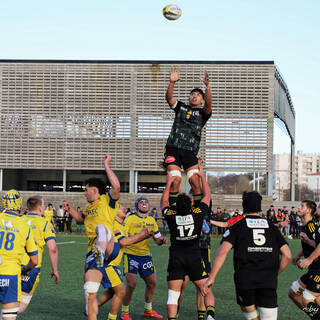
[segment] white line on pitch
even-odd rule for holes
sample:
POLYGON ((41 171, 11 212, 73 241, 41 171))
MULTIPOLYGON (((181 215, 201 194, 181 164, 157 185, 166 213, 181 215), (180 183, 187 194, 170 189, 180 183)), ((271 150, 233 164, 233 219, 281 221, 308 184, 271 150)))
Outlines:
POLYGON ((76 241, 71 241, 67 242, 62 242, 56 243, 57 245, 64 244, 69 244, 76 243, 76 241))

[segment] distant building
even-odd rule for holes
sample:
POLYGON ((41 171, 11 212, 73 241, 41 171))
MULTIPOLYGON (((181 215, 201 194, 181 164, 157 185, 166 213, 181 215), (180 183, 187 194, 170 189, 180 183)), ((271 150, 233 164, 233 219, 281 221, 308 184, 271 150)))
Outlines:
POLYGON ((307 184, 309 189, 318 194, 320 194, 320 172, 315 172, 317 173, 314 173, 307 175, 307 184))

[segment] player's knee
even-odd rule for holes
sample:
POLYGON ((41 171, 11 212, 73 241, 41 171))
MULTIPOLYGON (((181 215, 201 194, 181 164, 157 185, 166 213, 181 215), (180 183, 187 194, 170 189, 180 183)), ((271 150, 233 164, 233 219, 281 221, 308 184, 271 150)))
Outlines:
POLYGON ((317 303, 315 302, 317 297, 312 294, 311 293, 309 290, 305 289, 302 294, 302 302, 305 307, 307 307, 307 305, 311 302, 317 303))
POLYGON ((18 312, 19 308, 20 307, 14 307, 16 308, 4 309, 2 307, 1 314, 1 319, 7 319, 17 317, 18 312))
POLYGON ((290 288, 289 293, 289 297, 293 297, 294 296, 293 294, 297 295, 301 295, 303 293, 304 289, 304 287, 300 285, 299 281, 297 280, 293 282, 290 288))
POLYGON ((20 314, 24 312, 27 308, 32 298, 32 295, 28 295, 22 294, 21 299, 20 306, 19 304, 18 314, 20 314))
POLYGON ((128 281, 127 279, 127 287, 128 289, 133 291, 135 289, 136 285, 136 280, 130 280, 128 281))
POLYGON ((180 291, 176 291, 169 289, 168 292, 168 297, 167 304, 174 305, 178 305, 178 301, 180 296, 180 291))
POLYGON ((243 313, 244 317, 248 320, 252 320, 257 318, 258 316, 257 310, 255 310, 251 312, 247 312, 243 311, 243 313))
POLYGON ((173 170, 169 171, 169 172, 172 177, 180 177, 181 179, 181 171, 179 170, 173 170))
POLYGON ((258 307, 259 315, 260 320, 277 320, 278 309, 277 307, 273 308, 258 307))
POLYGON ((99 289, 100 284, 99 282, 87 281, 86 283, 85 281, 84 287, 85 295, 88 300, 88 301, 92 299, 96 299, 96 296, 99 289))
POLYGON ((187 174, 187 178, 188 180, 193 179, 195 174, 199 173, 199 170, 197 169, 192 169, 188 171, 187 174))

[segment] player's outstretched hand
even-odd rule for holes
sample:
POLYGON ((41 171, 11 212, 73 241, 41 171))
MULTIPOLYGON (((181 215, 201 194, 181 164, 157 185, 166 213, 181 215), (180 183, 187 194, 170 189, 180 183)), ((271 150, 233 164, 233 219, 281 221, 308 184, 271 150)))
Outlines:
POLYGON ((107 167, 108 167, 112 159, 111 155, 109 154, 107 154, 104 159, 104 166, 107 167))
POLYGON ((70 203, 65 201, 63 203, 63 210, 67 211, 68 213, 70 211, 71 207, 70 203))
POLYGON ((174 67, 172 67, 170 71, 170 82, 176 82, 180 80, 182 79, 179 76, 179 71, 174 67))
POLYGON ((201 293, 204 297, 207 294, 211 287, 214 283, 214 280, 209 277, 204 283, 201 288, 201 293))
POLYGON ((204 84, 206 87, 210 84, 209 81, 209 74, 207 70, 205 70, 204 73, 204 78, 201 79, 200 77, 201 81, 202 80, 204 84))
POLYGON ((55 284, 58 284, 60 279, 59 275, 57 271, 52 271, 51 274, 51 278, 55 277, 55 284))
POLYGON ((162 240, 162 244, 166 245, 167 243, 168 245, 168 241, 166 237, 163 237, 162 240))

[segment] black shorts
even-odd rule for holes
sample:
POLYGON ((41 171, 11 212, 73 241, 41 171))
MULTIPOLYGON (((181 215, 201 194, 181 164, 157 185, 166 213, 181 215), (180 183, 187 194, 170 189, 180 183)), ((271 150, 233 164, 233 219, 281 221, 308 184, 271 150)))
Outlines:
POLYGON ((236 291, 237 303, 241 306, 249 306, 254 305, 258 307, 273 308, 277 307, 278 306, 277 301, 277 294, 276 289, 266 288, 249 289, 243 290, 245 289, 238 289, 236 286, 236 291))
POLYGON ((209 248, 204 249, 204 248, 199 249, 201 250, 201 256, 205 266, 205 271, 209 274, 211 271, 211 258, 210 260, 211 249, 209 248))
POLYGON ((180 149, 174 148, 167 148, 165 149, 164 158, 164 166, 166 167, 169 165, 176 165, 185 170, 186 170, 193 166, 198 164, 198 160, 197 156, 194 152, 187 150, 180 149))
POLYGON ((201 253, 199 249, 197 250, 184 252, 180 250, 181 251, 170 251, 169 261, 167 271, 167 281, 174 280, 183 280, 187 274, 191 281, 195 281, 203 279, 208 277, 208 273, 205 270, 204 262, 201 257, 201 253))
POLYGON ((308 272, 301 277, 300 280, 302 283, 306 285, 306 289, 313 292, 320 293, 320 269, 319 271, 315 270, 308 270, 308 272))

